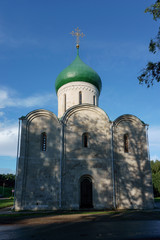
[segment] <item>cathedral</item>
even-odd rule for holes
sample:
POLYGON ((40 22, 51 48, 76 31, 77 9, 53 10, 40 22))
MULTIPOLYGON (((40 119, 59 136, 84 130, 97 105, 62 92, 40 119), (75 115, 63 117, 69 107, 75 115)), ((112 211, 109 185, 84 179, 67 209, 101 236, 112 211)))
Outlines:
POLYGON ((149 126, 137 117, 129 114, 120 116, 113 121, 110 120, 108 116, 98 105, 102 84, 100 76, 90 67, 83 62, 79 56, 79 37, 83 36, 78 27, 75 32, 71 33, 77 37, 77 55, 74 61, 58 75, 55 84, 55 88, 58 100, 58 117, 52 112, 43 109, 35 110, 20 118, 20 127, 19 136, 17 170, 16 175, 15 210, 53 210, 108 209, 140 209, 153 208, 154 204, 151 173, 149 157, 148 138, 147 131, 149 126))

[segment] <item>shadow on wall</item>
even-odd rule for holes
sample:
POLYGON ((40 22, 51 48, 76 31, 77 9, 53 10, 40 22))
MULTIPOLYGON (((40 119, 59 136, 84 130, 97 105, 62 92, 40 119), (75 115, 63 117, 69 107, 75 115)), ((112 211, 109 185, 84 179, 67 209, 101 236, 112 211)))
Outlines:
POLYGON ((114 157, 115 173, 115 177, 116 199, 117 207, 122 209, 127 208, 139 209, 137 208, 153 208, 154 206, 153 192, 152 181, 151 175, 150 162, 148 158, 148 146, 146 132, 146 126, 139 119, 134 116, 130 115, 124 115, 115 120, 114 125, 114 157), (128 136, 128 150, 129 151, 125 152, 125 140, 124 136, 126 133, 128 136))
POLYGON ((64 141, 63 182, 63 196, 68 196, 63 203, 66 208, 79 208, 81 205, 81 200, 82 196, 81 189, 81 183, 80 179, 86 177, 86 179, 89 175, 92 180, 93 192, 93 207, 97 209, 113 208, 112 194, 113 190, 112 187, 111 154, 111 140, 110 123, 107 115, 99 108, 89 104, 83 105, 84 104, 71 108, 66 114, 63 119, 65 127, 64 132, 64 141), (88 137, 88 142, 85 148, 83 138, 85 132, 88 137))
POLYGON ((20 154, 17 180, 16 199, 16 209, 60 209, 79 209, 79 207, 90 208, 92 206, 97 209, 110 209, 114 208, 114 197, 117 208, 149 208, 153 207, 153 197, 150 166, 148 159, 145 127, 141 121, 135 117, 130 115, 116 119, 114 123, 113 146, 112 145, 112 123, 104 112, 99 108, 89 104, 83 105, 83 104, 74 107, 67 111, 63 118, 64 133, 61 132, 62 126, 55 115, 49 111, 41 110, 37 110, 29 113, 23 121, 22 126, 21 149, 20 154), (46 133, 46 151, 42 151, 42 133, 46 133), (124 152, 124 134, 128 134, 128 152, 124 152), (87 133, 87 144, 84 145, 83 133, 87 133), (112 147, 115 148, 112 155, 112 147))
MULTIPOLYGON (((91 107, 87 106, 87 111, 84 105, 80 107, 77 107, 68 113, 68 119, 66 116, 65 125, 65 165, 66 163, 64 174, 70 176, 65 178, 65 184, 70 186, 70 192, 74 189, 75 182, 83 175, 90 175, 93 179, 93 206, 96 208, 113 208, 114 204, 114 196, 116 203, 116 207, 121 209, 128 208, 134 209, 143 208, 154 208, 152 182, 151 178, 150 163, 148 157, 148 148, 145 125, 137 117, 130 115, 123 115, 114 121, 113 148, 114 148, 113 155, 114 163, 112 167, 112 144, 111 123, 105 113, 96 111, 97 107, 91 107), (82 137, 85 132, 89 135, 89 143, 87 148, 83 147, 83 142, 82 137), (128 152, 125 153, 124 136, 127 132, 129 139, 128 152), (115 194, 114 191, 114 185, 115 187, 115 194)), ((76 200, 76 196, 68 201, 72 203, 72 199, 76 200)))
POLYGON ((19 161, 18 174, 17 178, 16 199, 16 209, 45 209, 47 208, 52 209, 56 209, 59 207, 60 171, 60 124, 56 116, 52 113, 48 111, 42 110, 37 110, 28 114, 23 121, 22 126, 22 130, 21 145, 19 161), (46 149, 44 149, 44 142, 42 142, 42 133, 46 133, 46 149))

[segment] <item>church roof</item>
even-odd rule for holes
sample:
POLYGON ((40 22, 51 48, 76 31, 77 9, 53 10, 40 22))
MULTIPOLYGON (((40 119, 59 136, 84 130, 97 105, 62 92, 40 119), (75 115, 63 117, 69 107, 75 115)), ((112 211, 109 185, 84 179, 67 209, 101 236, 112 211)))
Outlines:
POLYGON ((101 80, 98 74, 90 67, 81 60, 79 56, 79 49, 77 49, 77 55, 74 61, 58 75, 58 76, 55 83, 56 92, 57 92, 59 88, 68 83, 71 82, 79 81, 86 82, 90 83, 97 87, 100 93, 102 85, 101 80))

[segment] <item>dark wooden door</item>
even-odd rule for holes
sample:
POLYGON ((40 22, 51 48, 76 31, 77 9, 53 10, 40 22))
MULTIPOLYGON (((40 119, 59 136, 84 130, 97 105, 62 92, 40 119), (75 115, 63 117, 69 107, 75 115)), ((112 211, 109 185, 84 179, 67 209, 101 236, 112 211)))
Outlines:
POLYGON ((83 208, 91 208, 93 207, 92 200, 92 183, 91 179, 88 178, 84 178, 81 182, 81 202, 80 207, 83 208))

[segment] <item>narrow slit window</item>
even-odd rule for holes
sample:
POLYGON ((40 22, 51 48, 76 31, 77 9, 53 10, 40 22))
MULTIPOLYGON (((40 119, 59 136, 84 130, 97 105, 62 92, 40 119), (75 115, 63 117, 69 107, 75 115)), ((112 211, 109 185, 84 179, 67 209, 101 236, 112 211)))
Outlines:
POLYGON ((64 113, 66 110, 66 94, 64 94, 64 113))
POLYGON ((80 90, 79 95, 79 104, 82 104, 82 92, 80 90))
POLYGON ((96 104, 95 94, 93 97, 93 105, 97 105, 96 104))
POLYGON ((129 152, 128 137, 128 134, 124 134, 124 152, 127 153, 129 152))
POLYGON ((89 146, 89 137, 88 133, 84 133, 82 136, 82 146, 86 148, 90 147, 89 146))
POLYGON ((44 131, 41 135, 41 149, 42 151, 46 151, 47 147, 47 136, 45 132, 44 131))

